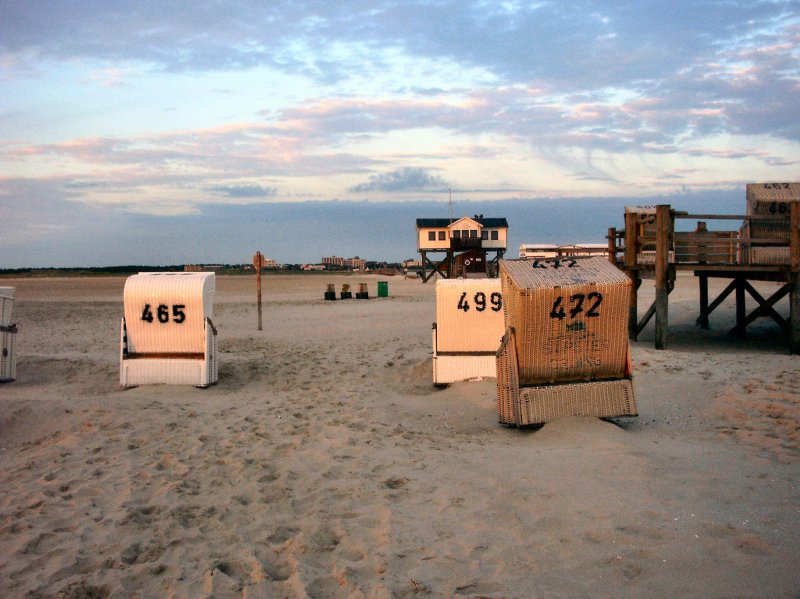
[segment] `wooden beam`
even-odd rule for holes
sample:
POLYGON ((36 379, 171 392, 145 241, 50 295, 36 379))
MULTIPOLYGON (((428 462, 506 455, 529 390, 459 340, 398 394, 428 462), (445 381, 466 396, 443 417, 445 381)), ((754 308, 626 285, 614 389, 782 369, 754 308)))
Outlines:
POLYGON ((757 318, 764 316, 770 316, 787 334, 790 333, 790 327, 788 322, 776 312, 772 306, 790 292, 790 284, 784 285, 768 299, 763 298, 757 290, 745 279, 743 282, 744 287, 760 305, 748 315, 745 320, 745 326, 749 325, 757 318))
POLYGON ((790 267, 791 271, 789 276, 790 294, 790 324, 791 328, 790 343, 790 352, 794 354, 800 354, 800 202, 790 202, 790 267))
POLYGON ((625 270, 632 282, 629 295, 628 335, 630 339, 636 341, 638 334, 637 326, 638 316, 638 289, 641 283, 637 267, 638 241, 638 229, 637 214, 630 212, 625 212, 625 249, 624 260, 625 270))
POLYGON ((617 265, 616 252, 616 239, 617 235, 616 228, 610 227, 608 230, 607 238, 608 246, 608 258, 611 263, 616 266, 617 265))
POLYGON ((704 315, 703 313, 696 319, 696 324, 700 325, 700 318, 705 315, 706 318, 719 306, 736 287, 736 282, 734 279, 720 294, 708 307, 704 315))
POLYGON ((697 320, 697 324, 703 329, 708 329, 709 325, 708 314, 709 314, 708 305, 708 277, 706 274, 698 273, 700 304, 700 315, 697 320))
POLYGON ((743 282, 743 280, 737 277, 735 280, 735 308, 736 324, 730 333, 734 336, 740 339, 746 339, 746 325, 745 320, 746 316, 745 295, 745 288, 743 282))
POLYGON ((655 274, 656 283, 655 298, 655 312, 656 318, 655 349, 667 349, 668 319, 669 271, 669 247, 673 229, 673 220, 670 205, 657 205, 656 210, 656 241, 655 274))

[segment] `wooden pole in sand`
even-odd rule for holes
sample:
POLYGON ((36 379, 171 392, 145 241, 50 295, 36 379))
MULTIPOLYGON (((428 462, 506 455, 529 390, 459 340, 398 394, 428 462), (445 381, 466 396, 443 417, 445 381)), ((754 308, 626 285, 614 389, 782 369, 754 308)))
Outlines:
POLYGON ((263 262, 263 257, 260 251, 257 251, 253 258, 253 265, 256 271, 257 293, 258 330, 262 331, 262 288, 261 273, 263 262))
POLYGON ((789 296, 790 300, 790 327, 791 331, 790 348, 790 354, 800 354, 800 202, 791 202, 790 207, 790 271, 789 275, 790 291, 789 296))

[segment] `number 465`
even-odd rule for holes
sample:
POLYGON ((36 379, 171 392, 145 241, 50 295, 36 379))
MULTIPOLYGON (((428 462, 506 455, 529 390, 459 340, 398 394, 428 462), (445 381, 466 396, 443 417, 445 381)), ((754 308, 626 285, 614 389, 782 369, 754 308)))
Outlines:
MULTIPOLYGON (((163 304, 159 304, 156 309, 155 318, 150 304, 145 304, 140 320, 151 323, 157 318, 158 322, 163 324, 169 322, 170 318, 170 307, 163 304)), ((179 304, 172 305, 172 319, 176 324, 180 324, 184 322, 186 318, 185 310, 185 305, 179 304)))

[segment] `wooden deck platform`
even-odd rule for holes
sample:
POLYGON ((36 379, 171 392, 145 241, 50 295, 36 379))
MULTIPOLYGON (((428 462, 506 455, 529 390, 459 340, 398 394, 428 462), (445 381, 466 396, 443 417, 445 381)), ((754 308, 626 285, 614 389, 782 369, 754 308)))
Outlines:
POLYGON ((733 295, 736 305, 736 324, 730 333, 744 339, 749 324, 759 317, 771 317, 786 334, 790 353, 800 354, 800 202, 791 202, 783 213, 772 215, 723 215, 691 214, 674 210, 668 205, 660 205, 644 209, 625 211, 625 231, 608 230, 609 258, 632 278, 629 319, 629 337, 634 340, 651 319, 655 317, 655 349, 666 349, 669 317, 669 297, 678 271, 690 271, 697 277, 699 289, 699 315, 696 322, 701 328, 708 328, 708 317, 728 296, 733 295), (643 279, 655 279, 655 300, 642 317, 638 319, 638 291, 643 279), (713 300, 709 302, 708 283, 709 278, 731 279, 729 285, 713 300), (753 286, 750 281, 769 281, 783 283, 770 297, 764 298, 753 286), (706 221, 738 221, 742 227, 734 231, 707 231, 706 221), (747 233, 756 222, 763 228, 773 227, 776 233, 769 237, 751 237, 747 233), (675 231, 678 219, 690 219, 698 221, 696 230, 691 232, 675 231), (775 303, 789 295, 789 314, 783 317, 775 309, 775 303), (746 293, 759 304, 750 314, 746 313, 746 293))

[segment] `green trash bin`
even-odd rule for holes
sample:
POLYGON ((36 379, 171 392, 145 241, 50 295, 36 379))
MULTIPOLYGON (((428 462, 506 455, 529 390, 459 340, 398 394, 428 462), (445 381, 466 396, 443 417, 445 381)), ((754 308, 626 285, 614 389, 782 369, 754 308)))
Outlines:
POLYGON ((388 281, 378 281, 377 286, 377 293, 378 297, 388 297, 388 281))

